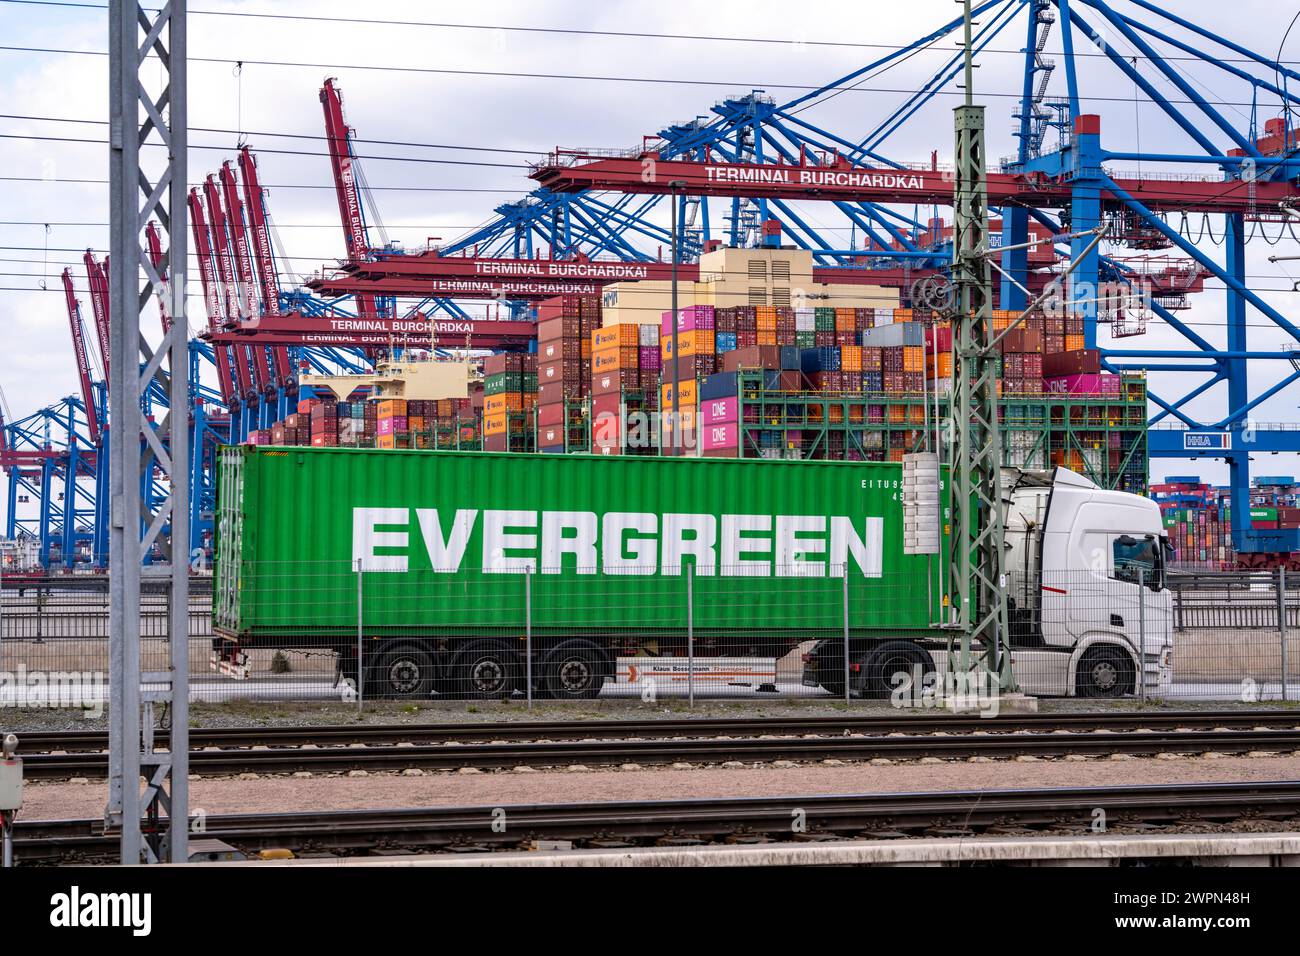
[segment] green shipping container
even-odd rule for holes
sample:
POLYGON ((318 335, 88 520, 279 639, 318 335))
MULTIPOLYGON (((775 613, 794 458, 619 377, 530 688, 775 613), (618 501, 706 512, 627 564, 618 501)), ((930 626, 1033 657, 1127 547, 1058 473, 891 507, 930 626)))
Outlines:
POLYGON ((791 642, 843 634, 844 564, 848 567, 849 620, 853 632, 930 634, 943 602, 937 575, 944 558, 904 554, 900 463, 511 454, 230 446, 220 450, 214 610, 215 633, 251 646, 332 645, 356 637, 359 576, 366 641, 402 636, 446 640, 494 635, 519 641, 525 631, 525 588, 531 592, 531 626, 535 641, 577 634, 627 646, 650 635, 672 643, 685 636, 689 566, 694 601, 693 624, 699 653, 733 653, 778 636, 791 642))

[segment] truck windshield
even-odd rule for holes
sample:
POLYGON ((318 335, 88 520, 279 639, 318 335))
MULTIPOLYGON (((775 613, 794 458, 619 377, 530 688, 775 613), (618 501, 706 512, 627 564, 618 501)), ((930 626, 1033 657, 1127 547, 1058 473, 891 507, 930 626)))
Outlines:
POLYGON ((1140 570, 1142 582, 1153 590, 1160 590, 1164 583, 1164 557, 1162 543, 1153 536, 1138 538, 1123 534, 1113 540, 1113 556, 1114 578, 1138 584, 1140 570))

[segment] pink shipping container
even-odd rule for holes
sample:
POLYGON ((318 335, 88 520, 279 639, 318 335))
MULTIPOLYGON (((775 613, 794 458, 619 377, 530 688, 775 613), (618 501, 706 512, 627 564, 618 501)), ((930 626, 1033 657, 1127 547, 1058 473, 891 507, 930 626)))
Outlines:
POLYGON ((1084 373, 1065 376, 1049 377, 1044 379, 1044 386, 1048 392, 1060 394, 1120 395, 1120 380, 1118 376, 1093 373, 1084 373))
POLYGON ((701 430, 701 447, 706 451, 735 448, 739 446, 739 426, 735 421, 703 426, 701 430))
POLYGON ((395 419, 389 418, 380 418, 377 424, 377 434, 385 436, 393 434, 394 430, 393 425, 395 419))
MULTIPOLYGON (((687 332, 697 330, 712 330, 715 326, 714 306, 698 305, 677 310, 677 332, 687 332)), ((666 311, 661 314, 661 335, 672 335, 672 311, 666 311)))
POLYGON ((731 396, 723 398, 704 401, 700 406, 700 421, 702 425, 709 425, 738 422, 739 402, 738 396, 731 396))
POLYGON ((643 345, 639 349, 639 364, 642 371, 656 371, 660 369, 662 365, 660 349, 658 345, 648 346, 643 345))

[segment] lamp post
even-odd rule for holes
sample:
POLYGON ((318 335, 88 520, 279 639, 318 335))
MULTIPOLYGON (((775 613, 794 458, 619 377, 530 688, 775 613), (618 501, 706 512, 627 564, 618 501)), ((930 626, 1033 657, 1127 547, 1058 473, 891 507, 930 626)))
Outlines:
POLYGON ((673 373, 671 424, 672 446, 675 454, 680 443, 681 427, 679 408, 678 325, 678 282, 679 248, 679 191, 685 187, 685 182, 681 180, 673 180, 668 183, 672 207, 671 212, 671 336, 673 373))

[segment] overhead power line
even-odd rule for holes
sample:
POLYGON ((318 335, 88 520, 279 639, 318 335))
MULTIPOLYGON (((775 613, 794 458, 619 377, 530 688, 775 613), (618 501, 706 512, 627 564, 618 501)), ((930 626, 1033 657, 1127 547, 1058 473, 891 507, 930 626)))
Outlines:
MULTIPOLYGON (((912 96, 916 89, 851 85, 841 87, 822 84, 769 83, 733 80, 708 80, 677 77, 638 77, 634 76, 455 69, 384 64, 348 64, 307 61, 265 60, 243 58, 190 56, 187 62, 218 64, 225 66, 261 66, 279 68, 307 68, 315 70, 340 71, 348 70, 374 72, 484 77, 537 80, 542 79, 572 81, 708 87, 733 90, 739 88, 831 93, 838 91, 912 96)), ((5 45, 0 47, 0 52, 107 57, 107 51, 5 45)), ((1080 102, 1142 103, 1141 98, 1079 94, 1080 102)), ((1258 107, 1258 102, 1205 99, 1210 106, 1258 107)), ((996 92, 981 90, 981 98, 1021 100, 1020 92, 996 92)), ((956 89, 935 89, 930 96, 965 97, 964 91, 956 89)), ((1166 98, 1166 102, 1175 105, 1201 106, 1192 99, 1166 98)))
MULTIPOLYGON (((190 16, 207 16, 325 24, 409 27, 487 32, 593 37, 642 40, 647 39, 740 44, 755 44, 788 47, 816 47, 895 51, 909 48, 902 44, 856 42, 793 37, 740 37, 709 34, 669 33, 646 31, 621 31, 491 24, 456 23, 439 21, 274 13, 234 10, 191 9, 187 11, 190 16)), ((0 0, 9 4, 95 10, 107 10, 105 5, 51 0, 0 0)), ((985 47, 981 52, 1024 56, 1023 49, 985 47)), ((1160 58, 1169 61, 1200 61, 1200 57, 1172 54, 1160 58)), ((1076 50, 1075 57, 1106 57, 1105 52, 1076 50)), ((1251 59, 1219 57, 1219 63, 1255 63, 1251 59)), ((1300 61, 1280 60, 1283 65, 1300 61)))

